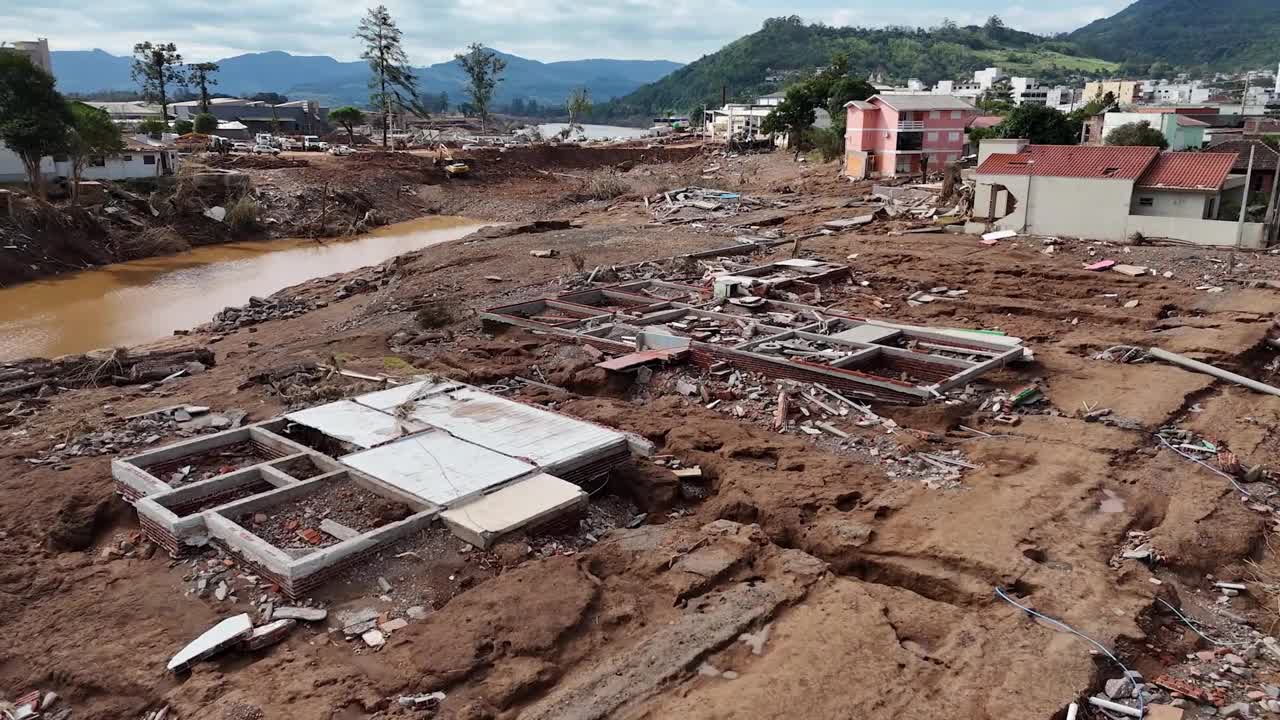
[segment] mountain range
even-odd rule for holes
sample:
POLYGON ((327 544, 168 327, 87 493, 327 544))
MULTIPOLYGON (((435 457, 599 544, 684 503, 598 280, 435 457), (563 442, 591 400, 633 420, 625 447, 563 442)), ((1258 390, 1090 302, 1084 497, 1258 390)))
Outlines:
MULTIPOLYGON (((260 92, 277 92, 295 99, 317 99, 330 106, 367 103, 369 70, 364 61, 342 62, 327 56, 303 56, 277 51, 240 55, 218 60, 217 86, 210 90, 237 95, 250 95, 260 92)), ((559 106, 574 88, 586 86, 599 102, 625 94, 682 66, 678 63, 660 60, 652 61, 589 59, 545 63, 498 52, 508 63, 494 97, 499 106, 517 98, 559 106)), ((137 90, 137 84, 131 77, 132 58, 113 55, 101 50, 83 51, 55 51, 50 54, 60 91, 81 94, 114 90, 137 90)), ((467 77, 455 60, 415 69, 422 94, 448 93, 453 102, 463 102, 467 77)))

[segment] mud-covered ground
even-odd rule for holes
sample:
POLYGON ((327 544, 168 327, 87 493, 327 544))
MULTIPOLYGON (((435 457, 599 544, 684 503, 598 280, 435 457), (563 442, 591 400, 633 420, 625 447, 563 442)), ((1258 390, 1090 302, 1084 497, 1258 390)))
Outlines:
MULTIPOLYGON (((484 201, 520 209, 523 217, 573 219, 576 227, 545 232, 485 233, 399 258, 386 273, 363 271, 285 291, 331 299, 333 287, 361 275, 381 286, 299 317, 234 331, 215 344, 217 366, 167 385, 58 392, 0 431, 0 695, 11 699, 31 689, 56 690, 82 718, 131 718, 170 704, 170 717, 332 719, 423 717, 396 702, 402 694, 446 692, 440 718, 1052 718, 1122 673, 1084 639, 1034 619, 997 596, 996 589, 1110 647, 1149 683, 1164 674, 1222 693, 1222 705, 1246 701, 1256 717, 1280 666, 1262 641, 1279 620, 1269 481, 1250 482, 1247 500, 1223 477, 1162 447, 1154 431, 1172 425, 1227 444, 1244 465, 1270 467, 1277 450, 1280 400, 1162 363, 1119 364, 1092 358, 1112 345, 1157 346, 1276 384, 1276 351, 1266 343, 1277 304, 1275 291, 1247 281, 1272 279, 1280 264, 1268 254, 1240 253, 1229 275, 1223 251, 1063 242, 1050 254, 1036 237, 983 246, 972 235, 887 235, 890 225, 803 240, 801 253, 851 265, 854 279, 826 298, 837 308, 895 321, 1004 331, 1025 339, 1036 359, 982 378, 969 401, 920 407, 875 407, 897 430, 836 419, 850 441, 783 431, 668 390, 680 367, 658 372, 644 389, 605 375, 584 350, 521 332, 485 335, 474 314, 485 307, 556 292, 588 270, 723 246, 739 233, 719 222, 656 225, 639 196, 569 202, 586 180, 546 176, 485 186, 484 201), (35 465, 45 450, 149 409, 178 403, 247 410, 251 421, 269 419, 290 404, 288 392, 252 377, 296 361, 337 362, 350 370, 397 375, 431 372, 487 385, 533 376, 564 391, 528 387, 520 398, 644 436, 686 466, 700 466, 710 486, 706 499, 689 499, 666 470, 644 461, 614 478, 593 503, 624 507, 591 534, 513 539, 489 553, 466 550, 458 540, 425 533, 319 592, 331 620, 299 628, 282 644, 254 655, 226 654, 178 678, 163 671, 172 653, 223 616, 255 609, 265 589, 241 589, 225 600, 192 591, 194 570, 140 544, 134 512, 112 496, 108 454, 35 465), (339 611, 370 607, 397 617, 424 607, 376 653, 340 633, 339 611), (960 453, 971 466, 954 486, 938 489, 894 468, 920 450, 960 453), (982 399, 1035 384, 1045 396, 1013 426, 997 424, 982 399), (1155 598, 1182 609, 1210 637, 1234 642, 1244 666, 1193 653, 1212 649, 1155 598), (1158 272, 1138 278, 1082 270, 1085 261, 1106 257, 1147 265, 1158 272), (1144 532, 1159 562, 1122 558, 1133 532, 1144 532), (940 287, 968 291, 960 297, 912 306, 907 296, 940 287), (443 327, 425 327, 418 309, 448 307, 443 327), (1223 598, 1213 580, 1244 581, 1249 591, 1223 598), (620 526, 632 509, 647 516, 634 529, 620 526)), ((706 185, 788 201, 795 214, 768 228, 786 238, 808 234, 868 191, 836 177, 834 166, 807 168, 779 156, 707 159, 629 169, 627 181, 657 187, 722 164, 706 185)), ((1210 703, 1188 702, 1185 718, 1209 717, 1210 703)), ((206 343, 212 334, 197 332, 165 344, 206 343)), ((448 185, 434 203, 463 203, 448 185)))

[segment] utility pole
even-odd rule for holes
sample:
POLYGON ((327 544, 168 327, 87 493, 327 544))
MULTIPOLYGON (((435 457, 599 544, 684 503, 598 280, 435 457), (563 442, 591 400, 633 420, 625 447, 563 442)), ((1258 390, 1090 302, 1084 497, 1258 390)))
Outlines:
POLYGON ((1229 274, 1234 272, 1236 250, 1242 246, 1244 227, 1247 212, 1250 187, 1256 151, 1256 145, 1251 145, 1249 162, 1241 200, 1241 205, 1238 222, 1236 239, 1229 262, 1229 274))

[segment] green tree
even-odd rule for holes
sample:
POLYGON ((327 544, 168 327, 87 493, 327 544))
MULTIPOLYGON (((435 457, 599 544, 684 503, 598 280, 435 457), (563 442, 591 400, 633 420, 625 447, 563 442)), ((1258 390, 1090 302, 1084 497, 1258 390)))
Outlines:
POLYGON ((801 151, 803 133, 812 126, 816 118, 815 109, 819 101, 814 96, 814 87, 809 83, 799 83, 788 88, 783 100, 765 117, 761 124, 761 132, 768 134, 786 133, 797 157, 801 151))
POLYGON ((138 127, 138 131, 155 139, 159 139, 168 128, 167 124, 157 119, 151 119, 143 120, 138 127))
POLYGON ((1117 127, 1107 134, 1105 138, 1105 145, 1124 146, 1154 146, 1162 149, 1167 148, 1168 143, 1163 133, 1152 127, 1147 120, 1134 123, 1128 123, 1117 127))
POLYGON ((186 85, 186 78, 183 68, 183 60, 173 43, 154 43, 148 41, 134 45, 134 58, 132 68, 132 75, 135 81, 139 83, 145 101, 159 104, 162 110, 161 121, 167 125, 168 119, 167 109, 170 89, 186 85))
POLYGON ((365 114, 358 108, 351 106, 342 106, 331 110, 328 114, 328 118, 342 126, 348 132, 349 142, 351 145, 355 145, 354 136, 354 126, 364 124, 366 121, 365 114))
POLYGON ((571 128, 575 127, 579 118, 584 115, 591 112, 592 106, 589 91, 584 87, 580 87, 573 90, 566 102, 566 108, 568 115, 568 123, 571 128))
POLYGON ((1027 139, 1036 144, 1069 145, 1078 142, 1078 128, 1072 124, 1066 115, 1053 108, 1041 105, 1025 104, 1012 110, 998 126, 1001 137, 1027 139))
POLYGON ((385 6, 380 5, 367 11, 358 28, 355 37, 363 42, 365 47, 361 57, 367 61, 371 70, 370 86, 371 90, 370 105, 381 112, 382 144, 387 147, 390 117, 394 107, 417 107, 416 78, 409 64, 407 56, 401 44, 402 32, 395 24, 385 6))
POLYGON ((79 203, 79 185, 85 167, 91 158, 107 156, 123 150, 125 145, 118 127, 112 120, 107 112, 95 107, 79 102, 73 102, 68 105, 71 116, 70 130, 67 134, 66 150, 72 165, 72 183, 71 194, 73 202, 79 203))
POLYGON ((449 109, 450 105, 450 101, 448 93, 444 91, 442 91, 439 96, 437 103, 437 110, 441 113, 446 113, 449 109))
POLYGON ((174 132, 179 135, 185 135, 194 131, 194 123, 189 120, 175 120, 172 125, 174 132))
POLYGON ((193 127, 195 132, 203 134, 210 134, 217 130, 218 124, 218 120, 216 116, 206 112, 196 115, 194 120, 193 127))
POLYGON ((863 79, 846 76, 838 79, 832 83, 828 92, 827 108, 832 120, 832 128, 841 139, 843 139, 847 122, 847 111, 845 106, 850 102, 866 100, 876 94, 876 90, 870 83, 863 79))
POLYGON ((217 80, 212 76, 220 69, 218 63, 208 62, 189 65, 190 83, 198 87, 200 103, 200 113, 209 113, 209 98, 208 86, 217 86, 217 80))
POLYGON ((42 158, 64 150, 71 121, 71 112, 62 96, 56 90, 53 76, 32 64, 26 55, 0 48, 0 142, 17 154, 23 164, 32 193, 40 197, 44 197, 44 185, 40 165, 42 158))
POLYGON ((996 82, 989 88, 982 93, 977 103, 978 107, 989 114, 1006 114, 1014 109, 1012 86, 1008 80, 1001 80, 996 82))
POLYGON ((500 75, 506 66, 506 61, 477 43, 472 43, 465 54, 456 54, 455 59, 466 73, 469 79, 468 93, 471 99, 471 104, 480 119, 483 133, 487 128, 489 114, 489 107, 497 83, 501 81, 500 75))

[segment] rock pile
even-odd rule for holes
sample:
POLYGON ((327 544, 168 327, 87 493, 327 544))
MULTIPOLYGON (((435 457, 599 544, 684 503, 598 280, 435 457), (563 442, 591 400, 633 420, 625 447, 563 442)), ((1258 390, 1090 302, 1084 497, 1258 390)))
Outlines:
POLYGON ((214 331, 227 331, 259 324, 263 322, 298 317, 328 304, 321 301, 314 301, 292 297, 283 297, 263 298, 255 296, 250 298, 249 303, 240 307, 227 307, 214 316, 210 329, 214 331))

